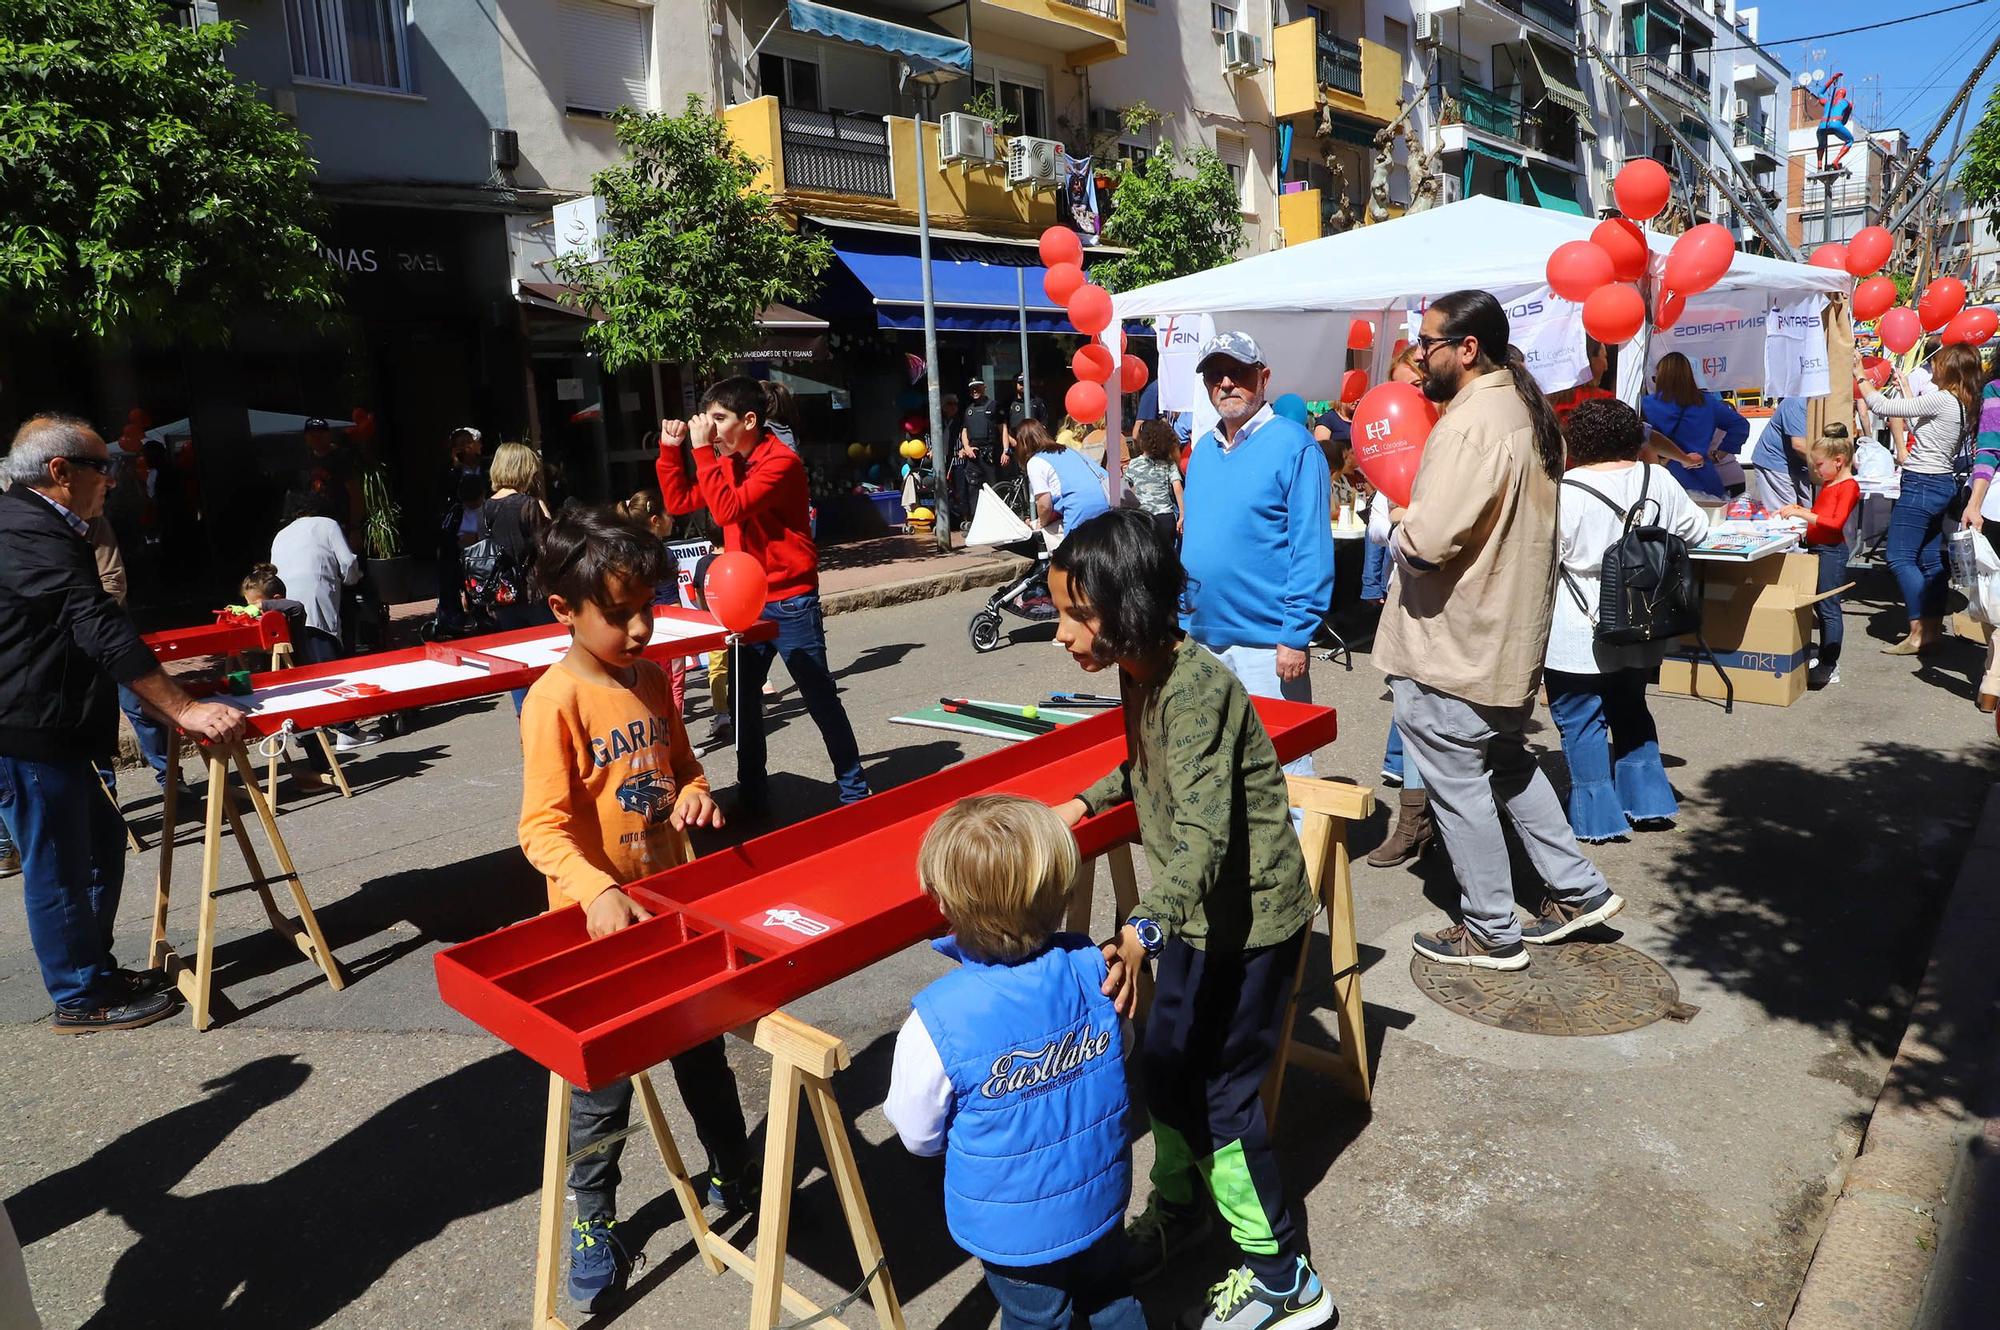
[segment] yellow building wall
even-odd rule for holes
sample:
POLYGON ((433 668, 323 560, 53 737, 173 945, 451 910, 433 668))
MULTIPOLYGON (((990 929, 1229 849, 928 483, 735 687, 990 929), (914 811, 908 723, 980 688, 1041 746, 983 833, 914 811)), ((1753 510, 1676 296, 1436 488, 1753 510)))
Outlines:
POLYGON ((983 5, 1073 30, 1076 39, 1052 42, 1065 52, 1065 64, 1088 65, 1126 54, 1127 47, 1123 2, 1116 17, 1102 15, 1062 0, 983 0, 983 5))
POLYGON ((1288 247, 1320 238, 1322 219, 1322 191, 1316 188, 1279 195, 1278 202, 1279 224, 1288 247))
POLYGON ((774 96, 767 96, 727 108, 721 115, 731 138, 745 153, 762 164, 756 183, 765 192, 776 195, 784 192, 784 184, 778 99, 774 96))
POLYGON ((1316 19, 1304 19, 1276 28, 1273 39, 1274 82, 1273 115, 1280 120, 1316 112, 1322 97, 1328 105, 1382 125, 1397 118, 1402 90, 1402 54, 1367 38, 1357 42, 1361 52, 1362 92, 1358 95, 1318 84, 1316 19))

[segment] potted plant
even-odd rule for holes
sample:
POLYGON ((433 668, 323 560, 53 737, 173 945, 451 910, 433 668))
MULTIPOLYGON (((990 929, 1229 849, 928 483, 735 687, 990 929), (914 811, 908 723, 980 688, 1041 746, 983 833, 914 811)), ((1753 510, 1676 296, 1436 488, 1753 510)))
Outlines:
POLYGON ((385 469, 376 465, 365 470, 362 477, 364 509, 363 550, 368 572, 377 593, 386 604, 399 604, 420 598, 412 561, 403 551, 401 529, 402 511, 393 494, 385 469))

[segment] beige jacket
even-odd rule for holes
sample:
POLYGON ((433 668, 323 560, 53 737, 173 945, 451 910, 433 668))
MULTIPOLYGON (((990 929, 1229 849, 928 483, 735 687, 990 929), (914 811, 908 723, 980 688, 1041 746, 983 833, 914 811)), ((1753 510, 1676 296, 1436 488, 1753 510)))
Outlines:
POLYGON ((1373 658, 1383 671, 1477 704, 1512 708, 1530 702, 1539 686, 1551 619, 1555 584, 1558 483, 1546 473, 1538 455, 1529 411, 1514 389, 1511 375, 1503 369, 1472 379, 1460 390, 1428 437, 1406 517, 1391 539, 1398 568, 1392 597, 1379 626, 1373 658))
POLYGON ((108 519, 101 515, 89 521, 88 534, 102 587, 122 608, 127 602, 128 587, 127 574, 113 529, 108 519))

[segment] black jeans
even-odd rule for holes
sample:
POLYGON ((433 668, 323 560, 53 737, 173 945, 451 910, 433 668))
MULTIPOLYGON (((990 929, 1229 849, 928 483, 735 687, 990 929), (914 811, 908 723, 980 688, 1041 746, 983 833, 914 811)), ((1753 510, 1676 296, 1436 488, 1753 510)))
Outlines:
MULTIPOLYGON (((705 1179, 712 1176, 731 1182, 741 1179, 748 1160, 747 1133, 734 1076, 728 1065, 722 1038, 718 1037, 669 1060, 677 1086, 707 1157, 703 1173, 697 1175, 697 1194, 705 1190, 705 1179)), ((634 1084, 627 1078, 595 1091, 573 1090, 568 1128, 568 1148, 570 1155, 625 1130, 629 1122, 634 1084)), ((571 1164, 568 1181, 575 1198, 578 1221, 616 1219, 616 1191, 622 1177, 620 1162, 625 1143, 621 1138, 571 1164)))
POLYGON ((871 792, 861 765, 857 742, 830 670, 819 594, 808 593, 768 603, 761 618, 776 624, 779 633, 772 641, 739 644, 731 650, 730 694, 740 713, 736 733, 739 790, 751 805, 761 804, 766 797, 767 781, 762 689, 773 658, 781 658, 799 690, 825 744, 843 803, 855 802, 871 792))

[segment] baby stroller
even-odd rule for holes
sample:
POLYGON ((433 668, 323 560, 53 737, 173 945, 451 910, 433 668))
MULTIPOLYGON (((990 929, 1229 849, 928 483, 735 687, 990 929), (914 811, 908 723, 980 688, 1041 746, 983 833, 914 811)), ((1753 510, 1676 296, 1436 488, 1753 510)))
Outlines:
POLYGON ((1035 563, 1022 577, 996 591, 968 623, 968 635, 975 652, 990 652, 1002 644, 1002 612, 1032 623, 1052 621, 1058 616, 1048 588, 1049 552, 1040 532, 1033 532, 1025 539, 997 544, 993 547, 1032 558, 1035 563))

